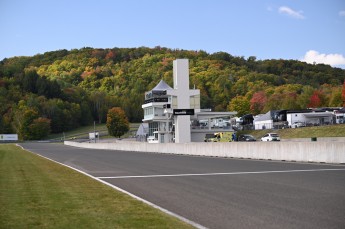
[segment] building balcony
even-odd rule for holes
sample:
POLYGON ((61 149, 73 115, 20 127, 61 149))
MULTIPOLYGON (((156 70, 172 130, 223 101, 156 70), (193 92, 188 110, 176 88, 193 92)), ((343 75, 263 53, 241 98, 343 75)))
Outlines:
POLYGON ((154 114, 156 115, 151 114, 153 115, 148 115, 144 116, 143 122, 144 121, 164 121, 169 119, 169 118, 168 114, 154 114))
POLYGON ((158 97, 154 98, 146 99, 144 102, 144 104, 156 102, 162 102, 166 103, 168 102, 168 98, 166 97, 158 97))

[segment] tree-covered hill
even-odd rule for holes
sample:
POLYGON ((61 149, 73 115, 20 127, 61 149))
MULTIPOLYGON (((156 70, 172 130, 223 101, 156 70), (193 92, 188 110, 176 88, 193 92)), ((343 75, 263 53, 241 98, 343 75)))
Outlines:
POLYGON ((182 50, 159 47, 151 48, 141 47, 139 48, 123 48, 101 49, 88 48, 52 51, 30 57, 16 57, 5 59, 0 62, 0 133, 19 133, 21 138, 37 138, 46 133, 30 133, 34 130, 39 130, 48 125, 53 133, 65 131, 83 125, 87 125, 94 120, 104 123, 108 109, 115 106, 123 107, 130 122, 140 122, 143 117, 141 106, 144 100, 144 92, 150 90, 162 79, 172 86, 172 70, 173 60, 179 58, 188 58, 190 66, 190 87, 195 87, 201 90, 201 108, 211 108, 216 111, 236 110, 240 114, 251 113, 255 114, 274 109, 300 109, 308 107, 319 107, 326 106, 337 107, 342 106, 345 99, 343 84, 345 77, 345 70, 320 64, 313 65, 295 60, 258 60, 254 57, 245 58, 233 56, 224 52, 210 54, 203 51, 182 50))

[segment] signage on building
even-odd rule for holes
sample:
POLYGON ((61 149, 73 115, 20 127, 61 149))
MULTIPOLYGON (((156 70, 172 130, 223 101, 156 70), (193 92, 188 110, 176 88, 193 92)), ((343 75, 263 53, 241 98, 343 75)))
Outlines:
POLYGON ((173 115, 194 115, 194 109, 173 109, 173 115))

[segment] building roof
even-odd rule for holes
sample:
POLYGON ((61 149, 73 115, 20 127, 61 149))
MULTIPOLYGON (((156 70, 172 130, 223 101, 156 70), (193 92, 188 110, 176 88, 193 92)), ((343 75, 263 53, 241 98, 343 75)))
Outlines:
POLYGON ((272 120, 272 116, 271 111, 266 112, 268 113, 258 116, 255 118, 254 119, 255 122, 262 121, 272 120))
POLYGON ((172 88, 163 80, 162 80, 151 90, 154 91, 160 91, 173 90, 173 88, 172 88))
POLYGON ((323 117, 332 117, 333 115, 333 113, 331 112, 310 112, 312 113, 307 113, 303 114, 304 116, 308 118, 323 117))
POLYGON ((223 118, 233 116, 237 114, 237 112, 197 112, 196 115, 199 119, 214 118, 223 118))

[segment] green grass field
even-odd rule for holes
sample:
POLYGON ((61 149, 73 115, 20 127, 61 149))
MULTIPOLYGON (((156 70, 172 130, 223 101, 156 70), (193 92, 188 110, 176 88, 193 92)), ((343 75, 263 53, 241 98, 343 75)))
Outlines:
MULTIPOLYGON (((279 134, 282 139, 297 138, 325 137, 345 137, 345 124, 340 124, 336 125, 318 126, 311 127, 293 128, 274 130, 268 130, 270 129, 262 130, 255 130, 239 131, 238 134, 250 134, 259 139, 267 133, 271 132, 275 132, 279 134)), ((71 131, 65 133, 66 139, 69 139, 73 137, 82 138, 80 137, 88 138, 88 133, 93 132, 94 126, 92 125, 90 126, 81 127, 71 131)), ((128 137, 136 133, 140 123, 130 123, 130 131, 121 137, 128 137)), ((107 133, 107 129, 105 124, 96 124, 96 130, 103 133, 107 133)), ((231 138, 231 133, 224 132, 223 138, 219 140, 222 142, 228 142, 231 138)), ((49 135, 47 139, 52 139, 56 138, 60 139, 62 135, 58 134, 56 135, 49 135)), ((101 138, 112 137, 106 135, 101 138)))
POLYGON ((283 139, 296 138, 302 138, 323 137, 345 137, 345 124, 339 124, 337 125, 317 126, 311 127, 293 128, 274 130, 267 130, 269 129, 263 130, 262 130, 240 131, 239 134, 250 134, 257 138, 258 139, 260 138, 267 133, 272 132, 278 133, 283 139))
MULTIPOLYGON (((62 133, 55 134, 51 134, 46 137, 46 140, 62 140, 64 137, 66 140, 76 138, 82 138, 86 139, 89 138, 89 133, 94 131, 95 130, 101 134, 102 138, 104 138, 113 137, 108 135, 108 130, 105 123, 102 124, 99 124, 80 127, 73 130, 62 133)), ((140 123, 130 123, 130 130, 125 134, 122 137, 126 138, 135 134, 140 125, 140 123)))
POLYGON ((147 205, 77 172, 28 152, 12 144, 0 144, 0 228, 193 228, 186 224, 147 205))

